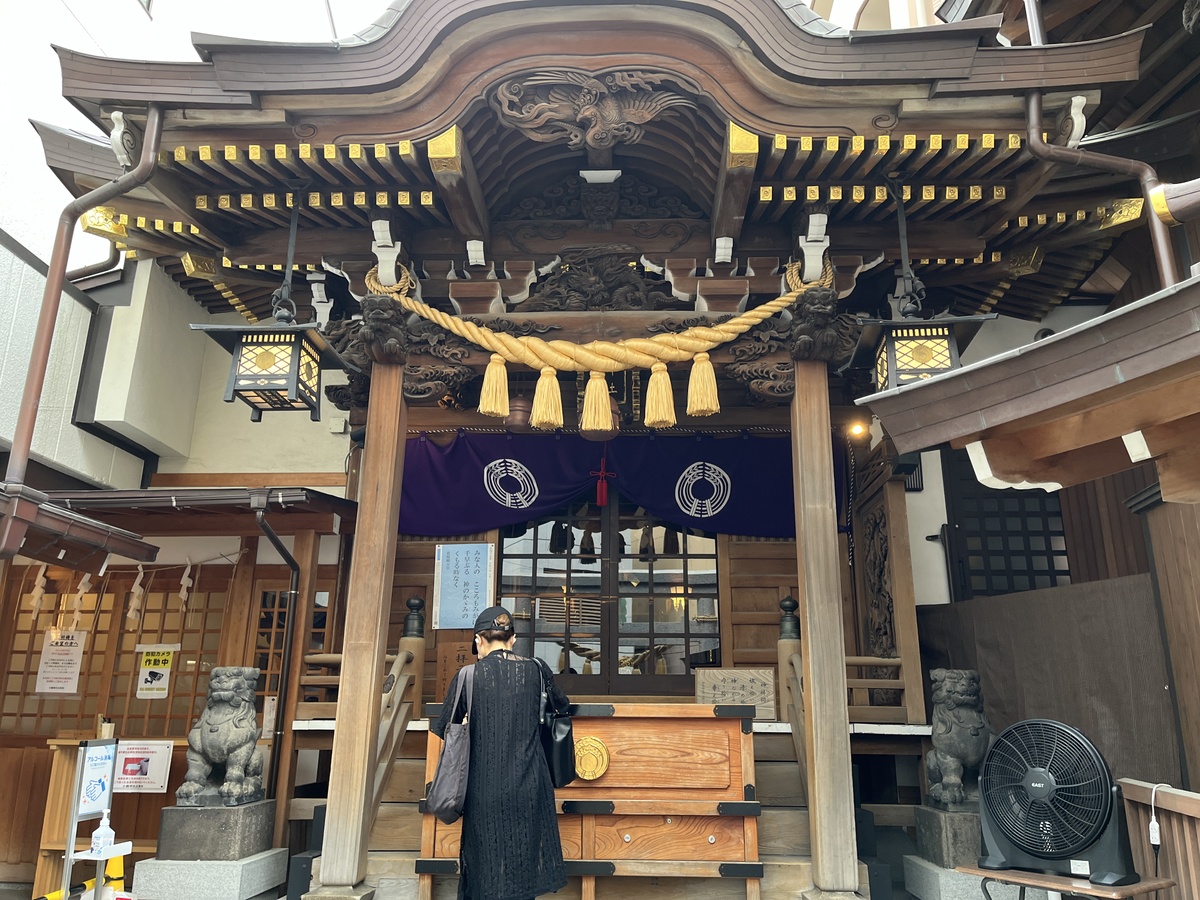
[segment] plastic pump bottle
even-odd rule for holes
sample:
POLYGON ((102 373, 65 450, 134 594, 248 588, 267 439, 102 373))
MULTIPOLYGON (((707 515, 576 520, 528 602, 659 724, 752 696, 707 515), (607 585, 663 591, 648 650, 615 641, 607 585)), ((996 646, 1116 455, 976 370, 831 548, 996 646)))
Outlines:
POLYGON ((112 846, 115 840, 115 834, 110 825, 109 817, 110 809, 104 809, 100 823, 91 835, 91 853, 99 853, 112 846))

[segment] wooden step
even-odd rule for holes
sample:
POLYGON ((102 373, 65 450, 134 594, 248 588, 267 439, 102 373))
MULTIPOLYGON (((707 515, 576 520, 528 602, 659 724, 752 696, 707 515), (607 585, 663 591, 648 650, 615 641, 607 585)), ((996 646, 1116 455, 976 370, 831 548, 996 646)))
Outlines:
MULTIPOLYGON (((740 879, 658 878, 613 878, 596 879, 596 900, 627 900, 633 896, 643 900, 745 900, 744 881, 740 879)), ((375 900, 417 900, 417 880, 413 867, 418 852, 373 852, 368 855, 366 883, 376 889, 375 900)), ((762 881, 762 900, 792 900, 812 886, 810 858, 805 857, 763 857, 764 877, 762 881)), ((455 900, 457 893, 457 876, 437 876, 434 880, 434 900, 455 900)), ((579 878, 571 878, 566 888, 554 895, 555 900, 578 900, 581 896, 579 878)), ((867 873, 864 866, 860 866, 860 893, 866 896, 867 873)), ((314 861, 314 884, 319 883, 320 859, 314 861)))

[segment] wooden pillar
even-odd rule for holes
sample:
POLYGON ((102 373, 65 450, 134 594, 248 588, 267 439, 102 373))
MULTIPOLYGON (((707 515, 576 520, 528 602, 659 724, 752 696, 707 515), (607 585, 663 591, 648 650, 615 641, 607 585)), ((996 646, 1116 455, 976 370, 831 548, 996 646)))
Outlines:
POLYGON ((351 887, 362 881, 366 871, 367 842, 373 813, 367 808, 372 799, 376 771, 384 656, 391 610, 406 427, 407 409, 403 399, 403 365, 376 363, 372 370, 366 435, 342 651, 343 655, 332 757, 321 874, 323 885, 351 887))
POLYGON ((282 736, 278 746, 272 746, 272 753, 278 753, 274 847, 288 847, 287 828, 290 810, 290 801, 295 785, 295 733, 293 729, 297 707, 304 695, 300 680, 305 671, 304 657, 310 646, 319 560, 320 536, 312 530, 304 530, 294 536, 292 554, 299 567, 296 596, 290 598, 289 636, 292 646, 288 671, 281 673, 281 678, 286 678, 289 686, 285 707, 276 710, 276 716, 282 716, 282 736))
POLYGON ((254 665, 255 655, 253 651, 258 624, 259 598, 254 595, 254 587, 259 539, 255 536, 241 537, 239 555, 228 594, 223 619, 216 665, 225 666, 239 666, 254 665))
POLYGON ((797 361, 795 393, 791 407, 798 571, 801 588, 800 613, 809 808, 814 884, 818 892, 856 892, 858 881, 847 700, 846 658, 844 649, 827 370, 824 361, 797 361))

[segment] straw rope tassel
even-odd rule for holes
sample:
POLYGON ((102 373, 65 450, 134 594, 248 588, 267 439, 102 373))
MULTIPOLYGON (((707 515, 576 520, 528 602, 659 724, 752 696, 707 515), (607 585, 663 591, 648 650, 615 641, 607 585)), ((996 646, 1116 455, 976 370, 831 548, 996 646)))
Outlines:
POLYGON ((710 416, 720 412, 720 407, 715 372, 708 352, 700 352, 695 355, 689 378, 687 414, 694 417, 710 416))
POLYGON ((543 367, 535 390, 530 419, 530 426, 539 430, 554 430, 563 427, 563 412, 560 388, 558 383, 556 370, 552 367, 543 367))
POLYGON ((586 384, 582 417, 580 425, 582 430, 592 432, 607 432, 612 431, 613 419, 607 382, 604 372, 592 371, 586 384))
POLYGON ((493 417, 505 418, 510 414, 506 362, 503 356, 493 353, 485 370, 478 410, 481 414, 493 417))
POLYGON ((665 362, 655 362, 651 368, 651 374, 647 389, 644 423, 648 428, 672 428, 676 423, 670 379, 665 362))

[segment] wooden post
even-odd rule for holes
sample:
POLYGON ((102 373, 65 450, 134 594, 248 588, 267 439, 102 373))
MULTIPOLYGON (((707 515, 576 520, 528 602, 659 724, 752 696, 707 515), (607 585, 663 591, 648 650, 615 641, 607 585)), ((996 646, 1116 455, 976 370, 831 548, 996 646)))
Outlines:
POLYGON ((904 682, 904 701, 907 724, 926 724, 926 715, 923 688, 923 672, 921 662, 916 611, 916 600, 909 535, 904 481, 898 478, 889 480, 883 487, 888 532, 893 606, 893 621, 897 654, 902 660, 900 676, 904 682))
POLYGON ((240 555, 236 563, 223 618, 217 658, 219 666, 245 666, 254 664, 254 655, 252 651, 258 623, 259 598, 254 596, 254 586, 259 540, 257 536, 244 536, 240 542, 240 555))
POLYGON ((824 361, 796 361, 796 386, 791 408, 798 570, 801 592, 801 635, 810 829, 812 837, 813 881, 818 892, 857 892, 858 880, 847 701, 846 657, 844 652, 827 369, 824 361))
POLYGON ((288 671, 281 673, 281 678, 287 678, 291 688, 288 692, 286 708, 276 709, 276 715, 283 717, 282 737, 278 747, 273 746, 271 752, 278 754, 274 847, 288 847, 287 829, 290 810, 290 801, 295 785, 295 733, 293 729, 298 703, 304 698, 300 680, 305 671, 304 656, 310 646, 320 546, 320 536, 310 529, 294 535, 293 556, 300 568, 296 596, 290 598, 289 630, 293 648, 288 671))
POLYGON ((323 885, 350 888, 362 881, 365 875, 369 828, 374 814, 367 808, 372 799, 375 774, 385 648, 390 620, 406 430, 407 408, 403 398, 403 365, 376 363, 372 371, 366 437, 358 501, 359 505, 348 592, 336 725, 334 735, 321 878, 323 885))

